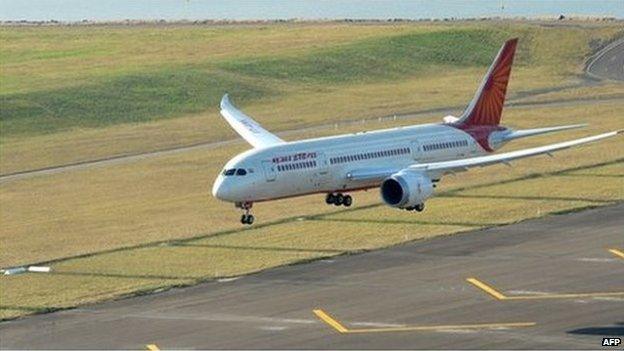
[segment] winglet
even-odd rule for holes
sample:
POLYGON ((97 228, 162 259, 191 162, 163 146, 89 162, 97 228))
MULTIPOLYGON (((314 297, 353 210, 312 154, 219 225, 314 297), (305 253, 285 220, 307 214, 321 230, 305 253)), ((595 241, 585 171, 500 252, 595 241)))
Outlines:
POLYGON ((255 121, 232 105, 227 94, 225 94, 221 100, 220 106, 221 110, 220 113, 236 132, 255 148, 259 148, 271 146, 284 143, 283 140, 266 130, 255 121))
POLYGON ((229 94, 227 93, 225 93, 222 98, 220 103, 220 107, 221 109, 225 109, 227 105, 231 106, 231 104, 229 98, 229 94))

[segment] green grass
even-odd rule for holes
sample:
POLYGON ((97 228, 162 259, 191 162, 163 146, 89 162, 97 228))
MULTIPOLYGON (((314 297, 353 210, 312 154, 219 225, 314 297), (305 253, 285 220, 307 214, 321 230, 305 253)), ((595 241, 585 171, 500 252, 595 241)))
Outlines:
POLYGON ((123 123, 137 123, 185 115, 216 108, 223 93, 228 91, 243 102, 261 98, 271 94, 268 89, 248 84, 232 78, 197 68, 175 68, 150 73, 127 75, 90 85, 0 96, 0 117, 3 134, 13 136, 52 133, 73 128, 97 128, 123 123))
POLYGON ((425 33, 414 33, 373 39, 347 44, 332 48, 319 50, 302 55, 291 57, 263 58, 259 59, 249 58, 232 61, 219 65, 223 68, 235 73, 289 81, 324 84, 331 83, 351 83, 355 81, 369 81, 399 79, 410 77, 426 69, 449 65, 456 67, 477 66, 487 66, 506 37, 503 31, 474 29, 463 29, 425 33))
MULTIPOLYGON (((224 61, 216 65, 232 74, 224 74, 207 62, 182 65, 171 63, 156 70, 135 73, 125 72, 97 78, 91 83, 72 86, 0 95, 0 118, 2 138, 45 134, 77 128, 99 128, 118 124, 146 122, 198 113, 217 108, 220 97, 227 91, 235 96, 238 103, 244 103, 278 93, 261 79, 244 79, 247 76, 276 79, 282 90, 288 90, 284 83, 313 82, 317 84, 388 80, 409 78, 423 69, 451 65, 459 67, 488 65, 504 38, 502 31, 474 29, 460 29, 449 31, 420 32, 361 40, 356 39, 349 43, 327 49, 316 49, 298 56, 263 58, 251 57, 224 61)), ((48 61, 78 57, 84 61, 98 56, 87 56, 87 49, 54 51, 29 50, 2 57, 5 65, 19 60, 48 61)))
POLYGON ((144 123, 199 114, 215 110, 224 92, 230 92, 238 103, 247 104, 253 101, 267 101, 266 97, 304 94, 309 91, 328 91, 377 82, 402 82, 421 77, 443 76, 448 71, 474 70, 488 65, 504 40, 516 36, 522 37, 515 66, 542 69, 550 83, 560 80, 560 72, 570 75, 578 72, 583 56, 590 51, 590 40, 613 37, 615 29, 609 27, 593 29, 572 29, 558 28, 545 31, 538 26, 512 25, 463 24, 459 25, 405 25, 393 27, 341 26, 330 31, 324 26, 231 28, 138 28, 134 31, 102 28, 1 28, 0 39, 6 48, 0 55, 3 70, 0 87, 0 143, 4 144, 6 140, 74 130, 97 129, 115 125, 144 123))

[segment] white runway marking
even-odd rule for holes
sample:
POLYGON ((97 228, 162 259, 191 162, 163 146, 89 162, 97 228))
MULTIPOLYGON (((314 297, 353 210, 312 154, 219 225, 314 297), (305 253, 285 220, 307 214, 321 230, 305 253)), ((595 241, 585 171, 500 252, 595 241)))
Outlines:
POLYGON ((229 278, 225 278, 217 279, 217 282, 231 282, 239 279, 242 277, 231 277, 229 278))
POLYGON ((144 313, 142 314, 136 314, 128 315, 128 317, 150 319, 173 320, 185 320, 204 321, 229 322, 271 323, 286 324, 313 324, 318 323, 316 320, 310 319, 276 318, 272 317, 248 316, 216 313, 197 315, 197 314, 161 313, 144 313))
POLYGON ((616 262, 616 259, 610 258, 579 258, 578 261, 585 262, 595 262, 599 263, 612 262, 616 262))
POLYGON ((258 329, 270 331, 280 331, 288 329, 287 327, 283 326, 266 326, 262 327, 259 327, 258 329))

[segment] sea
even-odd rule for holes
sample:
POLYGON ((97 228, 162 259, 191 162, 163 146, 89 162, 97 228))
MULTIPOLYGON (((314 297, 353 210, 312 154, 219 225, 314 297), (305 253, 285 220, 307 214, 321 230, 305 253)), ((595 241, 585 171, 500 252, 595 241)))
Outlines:
POLYGON ((569 17, 599 17, 624 18, 624 0, 431 0, 223 0, 219 1, 215 0, 0 0, 0 21, 56 21, 65 22, 143 20, 155 21, 162 20, 170 21, 223 20, 243 21, 258 20, 328 20, 351 19, 357 20, 370 19, 384 20, 401 19, 417 20, 426 19, 458 19, 492 17, 512 17, 545 18, 557 17, 561 15, 569 17))

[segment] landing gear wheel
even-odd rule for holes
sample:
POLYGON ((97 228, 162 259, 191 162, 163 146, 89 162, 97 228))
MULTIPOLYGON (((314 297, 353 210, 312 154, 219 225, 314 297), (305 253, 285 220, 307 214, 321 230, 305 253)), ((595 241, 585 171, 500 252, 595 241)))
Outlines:
POLYGON ((344 196, 341 194, 337 194, 336 196, 335 194, 334 205, 337 206, 341 206, 344 202, 344 196))
POLYGON ((421 204, 417 204, 414 208, 416 211, 421 212, 423 211, 425 207, 424 203, 419 203, 421 204))
POLYGON ((349 195, 345 195, 343 199, 343 205, 346 207, 350 207, 352 205, 352 201, 353 201, 351 196, 349 195))
POLYGON ((329 204, 334 204, 335 200, 335 196, 333 194, 329 193, 329 195, 328 193, 325 200, 326 202, 326 204, 331 205, 329 204))
POLYGON ((254 221, 254 216, 250 214, 243 214, 241 217, 241 222, 242 224, 246 224, 251 225, 254 221))

